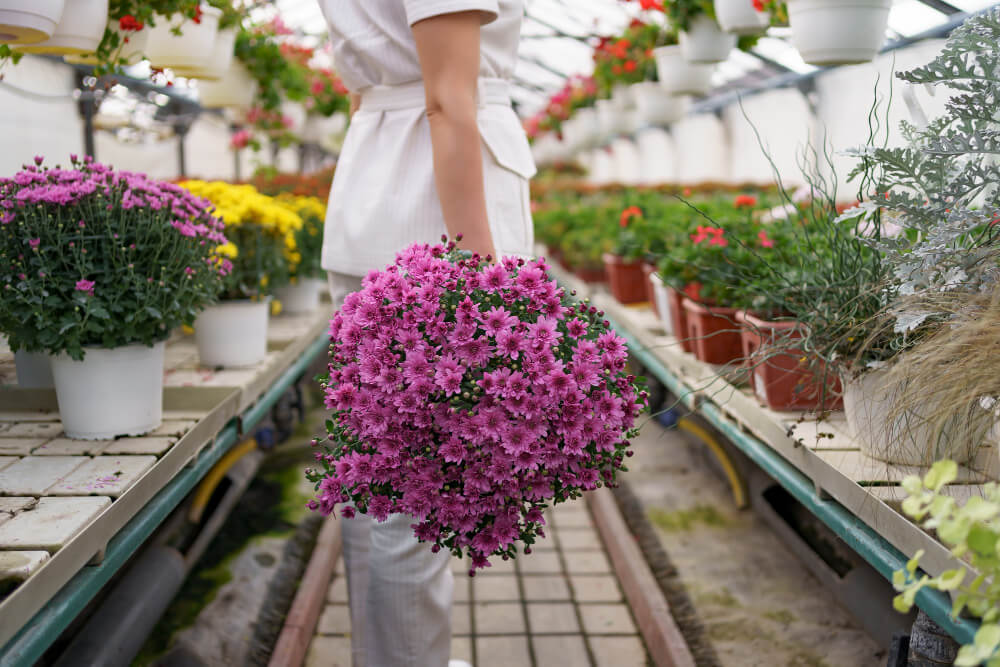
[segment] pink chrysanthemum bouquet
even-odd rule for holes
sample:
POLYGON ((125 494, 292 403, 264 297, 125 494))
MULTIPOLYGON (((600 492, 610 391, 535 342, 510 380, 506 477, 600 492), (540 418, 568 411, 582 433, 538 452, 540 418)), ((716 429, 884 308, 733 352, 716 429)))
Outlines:
POLYGON ((308 472, 319 494, 309 505, 328 515, 342 502, 341 515, 352 518, 357 510, 382 521, 395 512, 414 516, 416 537, 458 555, 469 554, 475 568, 487 567, 489 556, 514 557, 518 539, 526 552, 543 531, 543 509, 616 480, 646 396, 626 372, 627 348, 593 306, 572 303, 547 273, 544 261, 507 258, 493 266, 462 255, 450 245, 415 244, 398 255, 395 264, 365 277, 362 290, 348 296, 330 324, 331 345, 326 404, 334 412, 327 424, 329 437, 315 456, 323 468, 308 472))

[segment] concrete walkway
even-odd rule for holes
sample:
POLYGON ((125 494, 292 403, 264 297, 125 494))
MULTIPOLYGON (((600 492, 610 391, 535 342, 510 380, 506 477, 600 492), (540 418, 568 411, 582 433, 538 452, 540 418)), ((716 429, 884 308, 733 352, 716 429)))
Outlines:
MULTIPOLYGON (((452 657, 468 660, 476 667, 587 667, 644 667, 652 664, 593 524, 585 502, 577 501, 548 512, 548 538, 536 545, 534 553, 515 561, 499 562, 469 579, 467 566, 459 560, 453 563, 456 587, 453 621, 452 657)), ((342 559, 337 565, 324 611, 306 657, 306 667, 350 667, 350 621, 347 604, 347 591, 342 559)))

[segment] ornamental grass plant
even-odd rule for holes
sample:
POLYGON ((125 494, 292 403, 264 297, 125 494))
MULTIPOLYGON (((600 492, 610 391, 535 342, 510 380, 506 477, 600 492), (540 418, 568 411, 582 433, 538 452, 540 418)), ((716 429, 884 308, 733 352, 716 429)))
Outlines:
POLYGON ((382 522, 393 512, 413 516, 416 536, 434 551, 445 549, 457 557, 470 555, 474 570, 489 566, 490 557, 514 558, 522 542, 524 554, 544 533, 543 511, 549 506, 580 497, 584 491, 614 482, 623 465, 646 397, 636 378, 626 373, 627 347, 592 305, 572 302, 547 273, 545 262, 506 258, 500 264, 488 264, 448 246, 415 244, 399 254, 393 265, 365 277, 362 289, 348 296, 332 320, 329 377, 325 385, 326 405, 334 412, 327 424, 329 435, 315 455, 319 467, 308 472, 318 491, 312 507, 330 515, 341 504, 341 515, 351 517, 360 511, 382 522))
POLYGON ((41 156, 10 179, 0 179, 0 330, 7 335, 12 349, 57 354, 63 352, 80 361, 88 347, 116 348, 138 343, 148 346, 165 339, 175 327, 192 323, 199 312, 217 297, 233 266, 216 251, 229 245, 220 220, 213 215, 210 203, 175 185, 152 180, 141 174, 116 170, 94 161, 71 156, 70 168, 45 167, 41 156))
POLYGON ((188 191, 211 202, 215 214, 225 223, 225 231, 230 242, 218 248, 218 253, 230 260, 232 269, 225 279, 219 299, 226 300, 262 299, 270 295, 274 287, 285 285, 297 269, 302 260, 297 237, 303 226, 302 216, 278 202, 275 198, 263 195, 250 185, 236 185, 220 181, 211 182, 188 180, 179 184, 188 191))

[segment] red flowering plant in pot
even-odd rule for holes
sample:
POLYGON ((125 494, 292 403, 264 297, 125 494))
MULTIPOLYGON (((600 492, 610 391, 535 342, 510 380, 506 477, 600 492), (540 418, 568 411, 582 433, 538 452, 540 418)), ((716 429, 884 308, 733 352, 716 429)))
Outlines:
MULTIPOLYGON (((732 290, 734 301, 745 306, 734 317, 741 325, 742 352, 751 369, 750 383, 758 399, 773 410, 800 410, 805 411, 837 409, 841 406, 839 376, 828 369, 819 357, 806 351, 806 328, 789 309, 786 284, 806 284, 813 279, 800 260, 803 251, 799 244, 803 219, 797 216, 763 225, 758 232, 758 243, 751 247, 752 260, 736 268, 737 277, 732 290)), ((813 253, 822 253, 822 240, 818 238, 812 244, 813 253)))
POLYGON ((644 257, 650 231, 650 224, 639 206, 631 205, 620 212, 618 219, 618 229, 612 249, 603 255, 603 259, 612 295, 620 302, 625 304, 640 303, 647 300, 646 279, 642 269, 642 261, 644 257))
POLYGON ((310 507, 329 515, 337 509, 347 518, 363 512, 382 522, 392 513, 412 516, 415 535, 431 549, 471 558, 470 576, 496 556, 506 560, 529 551, 544 534, 543 512, 548 506, 572 500, 604 484, 613 485, 623 466, 647 394, 626 370, 627 347, 593 306, 572 302, 549 276, 544 261, 507 258, 495 266, 456 251, 454 246, 416 244, 401 252, 393 265, 368 275, 331 321, 329 377, 324 384, 327 407, 333 410, 323 448, 316 451, 317 467, 306 472, 318 491, 310 507))

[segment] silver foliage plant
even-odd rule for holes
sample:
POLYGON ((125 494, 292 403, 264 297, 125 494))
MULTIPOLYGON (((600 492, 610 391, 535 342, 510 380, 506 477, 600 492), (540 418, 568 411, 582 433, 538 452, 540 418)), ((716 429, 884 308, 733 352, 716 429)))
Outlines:
POLYGON ((941 294, 955 291, 976 292, 992 290, 1000 277, 1000 224, 1000 161, 1000 24, 1000 8, 994 8, 969 19, 953 31, 941 53, 928 64, 906 72, 897 73, 897 77, 912 84, 947 87, 951 93, 944 114, 919 127, 903 121, 901 129, 907 145, 896 148, 871 145, 846 152, 860 161, 849 177, 861 176, 866 187, 872 187, 871 198, 844 215, 857 214, 860 208, 872 225, 881 225, 881 232, 868 241, 882 253, 894 283, 886 287, 893 300, 894 331, 902 333, 948 319, 948 313, 933 306, 941 294))

